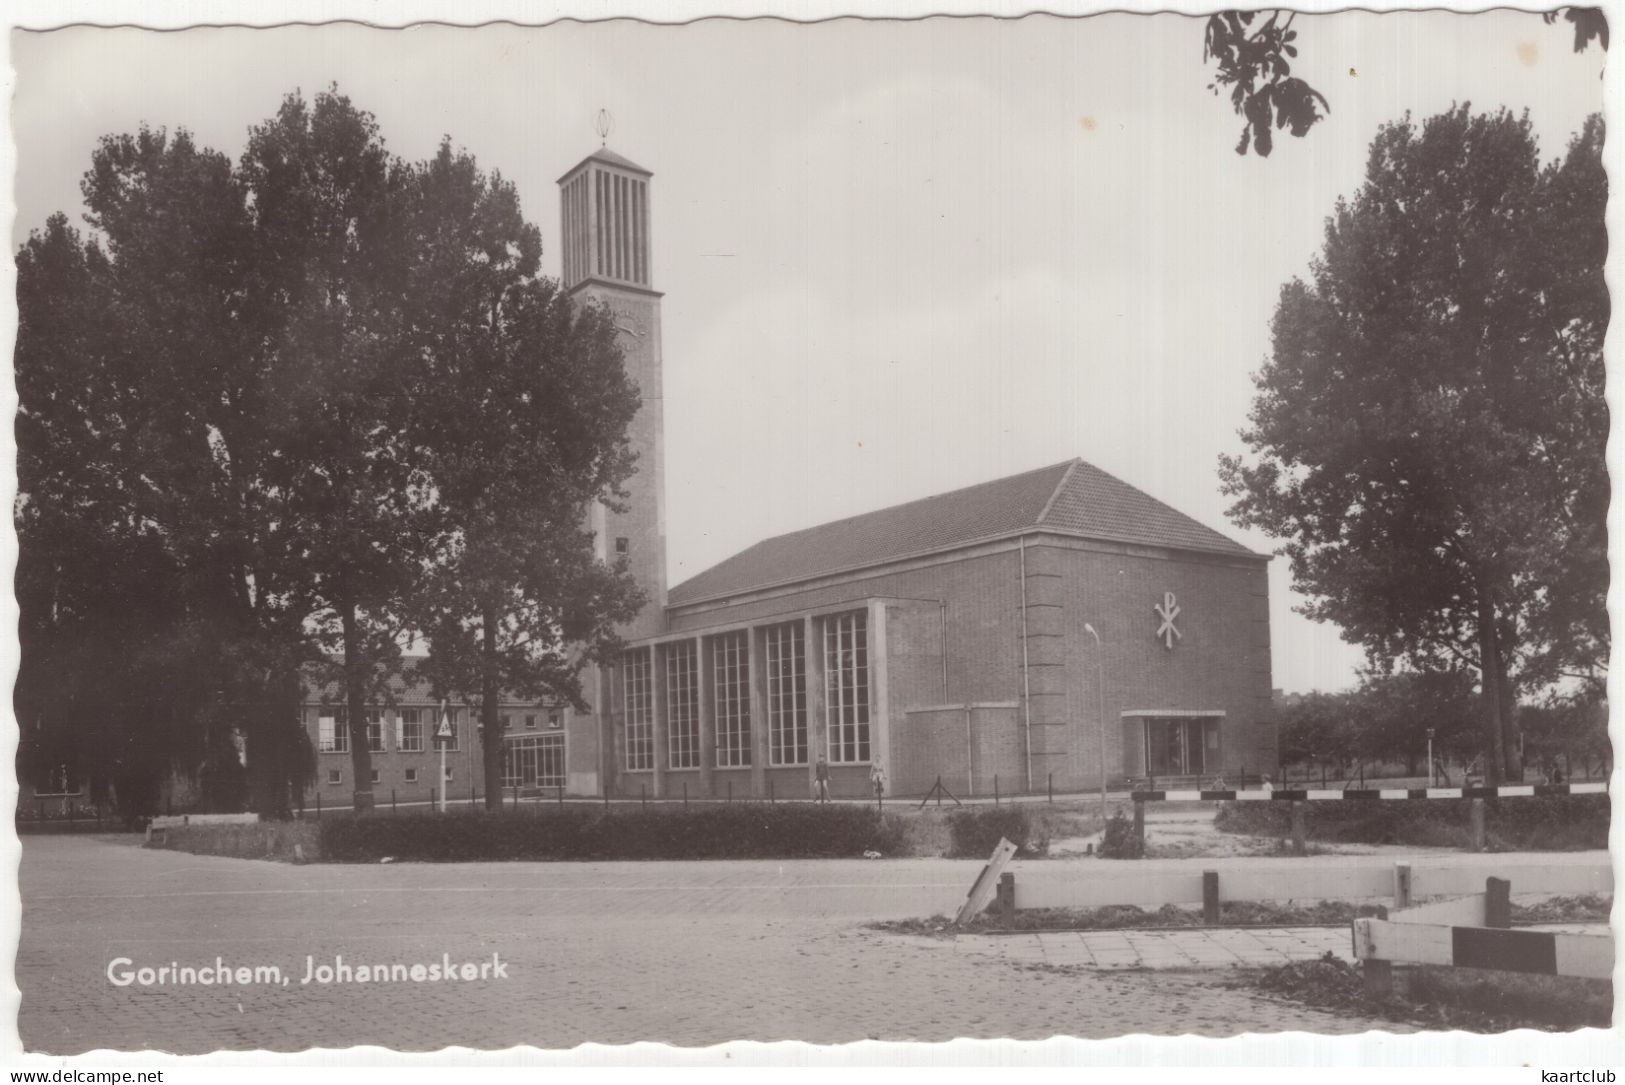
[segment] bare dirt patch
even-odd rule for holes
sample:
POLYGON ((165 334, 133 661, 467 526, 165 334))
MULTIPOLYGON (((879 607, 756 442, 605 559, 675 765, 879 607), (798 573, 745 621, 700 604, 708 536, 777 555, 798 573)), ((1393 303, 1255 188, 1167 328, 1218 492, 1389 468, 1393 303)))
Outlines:
POLYGON ((1336 1011, 1421 1025, 1431 1029, 1491 1033, 1523 1028, 1564 1031, 1588 1027, 1607 1028, 1612 1023, 1612 985, 1606 981, 1429 967, 1396 970, 1393 993, 1384 998, 1367 995, 1360 969, 1330 955, 1317 961, 1300 961, 1278 966, 1235 970, 1214 980, 1213 986, 1230 989, 1250 988, 1278 999, 1336 1011))

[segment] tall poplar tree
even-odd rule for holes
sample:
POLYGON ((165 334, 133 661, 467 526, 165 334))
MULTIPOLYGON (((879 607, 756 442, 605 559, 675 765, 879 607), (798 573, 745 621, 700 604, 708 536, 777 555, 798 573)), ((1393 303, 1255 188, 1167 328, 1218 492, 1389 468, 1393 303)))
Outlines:
POLYGON ((1372 144, 1364 184, 1352 200, 1339 202, 1308 280, 1285 284, 1273 322, 1273 353, 1256 380, 1258 391, 1244 437, 1253 459, 1225 457, 1220 465, 1234 520, 1282 539, 1309 616, 1335 622, 1379 664, 1403 658, 1420 671, 1466 665, 1478 676, 1487 775, 1493 783, 1522 775, 1512 717, 1517 691, 1572 665, 1594 673, 1606 657, 1606 411, 1601 343, 1610 312, 1602 272, 1606 179, 1600 167, 1602 121, 1593 117, 1562 159, 1542 167, 1528 120, 1506 112, 1476 116, 1464 105, 1417 126, 1408 119, 1383 127, 1372 144))
POLYGON ((421 625, 431 646, 425 671, 441 692, 479 703, 488 806, 500 805, 504 734, 499 709, 503 696, 582 702, 578 674, 616 644, 613 626, 632 618, 643 599, 624 566, 610 567, 597 557, 585 517, 593 501, 614 499, 634 466, 626 432, 640 400, 627 378, 610 315, 599 307, 578 308, 552 280, 539 277, 540 235, 523 217, 514 187, 444 143, 435 158, 414 170, 414 235, 425 240, 414 256, 411 309, 416 321, 412 438, 424 454, 438 510, 450 526, 420 602, 421 625))
POLYGON ((285 533, 302 575, 288 590, 325 649, 336 654, 358 811, 373 805, 367 711, 398 666, 406 605, 435 541, 435 513, 407 431, 406 287, 415 245, 405 216, 410 170, 388 154, 373 117, 331 89, 308 103, 298 94, 288 95, 274 119, 254 129, 240 166, 242 182, 252 194, 254 288, 275 311, 267 343, 269 393, 259 406, 261 426, 277 452, 265 463, 265 484, 282 499, 285 533))

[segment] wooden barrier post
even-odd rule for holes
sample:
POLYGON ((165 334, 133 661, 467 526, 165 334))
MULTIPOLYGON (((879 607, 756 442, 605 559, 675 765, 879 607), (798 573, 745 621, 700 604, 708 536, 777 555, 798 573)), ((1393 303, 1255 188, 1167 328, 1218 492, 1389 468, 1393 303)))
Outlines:
POLYGON ((557 802, 562 807, 564 798, 564 787, 562 784, 557 787, 557 802))
POLYGON ((1381 999, 1387 998, 1392 993, 1392 962, 1385 960, 1366 958, 1362 964, 1365 991, 1368 996, 1381 999))
POLYGON ((1409 863, 1395 863, 1394 878, 1394 903, 1395 911, 1412 907, 1412 871, 1409 863))
POLYGON ((1001 874, 997 894, 997 900, 1001 918, 1007 924, 1013 922, 1015 910, 1015 877, 1013 872, 1006 872, 1001 874))
POLYGON ((1145 802, 1136 799, 1134 806, 1133 826, 1135 843, 1134 850, 1134 858, 1142 858, 1145 850, 1145 802))
POLYGON ((683 781, 682 799, 684 808, 686 809, 688 805, 688 795, 687 780, 683 781))
POLYGON ((1507 929, 1511 927, 1510 880, 1493 877, 1486 878, 1485 897, 1485 926, 1489 928, 1507 929))
POLYGON ((1053 805, 1054 801, 1053 784, 1053 772, 1048 773, 1048 782, 1047 786, 1048 796, 1048 802, 1053 805))
POLYGON ((1472 851, 1482 851, 1485 847, 1485 803, 1483 799, 1475 798, 1470 801, 1470 834, 1472 851))
POLYGON ((1290 804, 1293 855, 1302 856, 1307 855, 1306 838, 1306 811, 1304 802, 1293 800, 1290 804))
POLYGON ((1219 876, 1217 871, 1207 870, 1202 873, 1203 901, 1203 910, 1204 922, 1209 925, 1217 925, 1220 921, 1219 876))
POLYGON ((994 780, 995 804, 996 806, 1000 804, 999 776, 995 773, 994 780))

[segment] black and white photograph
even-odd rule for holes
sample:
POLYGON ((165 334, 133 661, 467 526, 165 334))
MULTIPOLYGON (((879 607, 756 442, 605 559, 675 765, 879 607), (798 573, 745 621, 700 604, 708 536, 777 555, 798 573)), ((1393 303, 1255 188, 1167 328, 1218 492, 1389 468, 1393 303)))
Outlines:
POLYGON ((1557 1071, 1618 1066, 1609 734, 1608 195, 1611 8, 1138 10, 607 8, 561 1, 477 20, 464 11, 210 8, 212 17, 125 2, 72 18, 35 4, 10 25, 12 518, 7 630, 15 740, 15 1065, 57 1066, 252 1052, 269 1065, 309 1052, 623 1052, 654 1063, 750 1043, 755 1061, 1047 1058, 1050 1062, 1516 1062, 1557 1071))

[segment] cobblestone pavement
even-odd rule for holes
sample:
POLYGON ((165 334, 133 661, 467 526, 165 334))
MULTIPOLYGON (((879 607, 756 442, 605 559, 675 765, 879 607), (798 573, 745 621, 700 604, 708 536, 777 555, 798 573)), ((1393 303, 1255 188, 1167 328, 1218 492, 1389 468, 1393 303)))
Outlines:
MULTIPOLYGON (((1392 1024, 1340 1016, 1213 985, 1198 971, 1116 971, 1047 967, 976 948, 988 938, 937 940, 872 932, 865 921, 952 911, 981 864, 946 860, 557 864, 289 865, 148 851, 106 838, 28 837, 21 862, 22 930, 15 971, 22 998, 18 1026, 26 1050, 62 1054, 102 1048, 184 1052, 376 1045, 404 1050, 658 1041, 693 1047, 737 1039, 794 1039, 826 1044, 875 1039, 941 1041, 959 1037, 1109 1037, 1133 1033, 1227 1035, 1248 1031, 1357 1032, 1392 1024), (495 952, 508 976, 443 983, 301 984, 308 964, 375 964, 489 961, 495 952), (114 986, 108 963, 121 956, 141 966, 278 966, 288 984, 114 986)), ((1102 960, 1108 949, 1054 938, 1055 953, 1102 960)))

